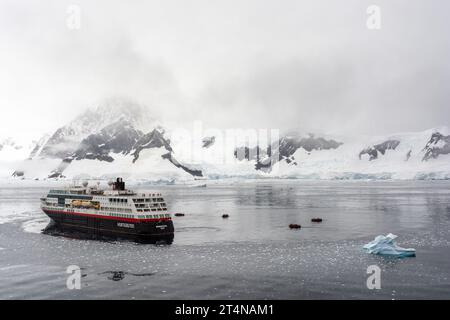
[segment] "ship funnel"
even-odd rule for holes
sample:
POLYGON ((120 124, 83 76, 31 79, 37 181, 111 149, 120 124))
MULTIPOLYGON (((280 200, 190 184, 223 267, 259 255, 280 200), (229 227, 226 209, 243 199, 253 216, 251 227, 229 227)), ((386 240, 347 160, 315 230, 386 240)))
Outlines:
POLYGON ((125 189, 125 184, 122 179, 123 178, 118 178, 117 177, 116 182, 113 183, 113 190, 122 191, 126 190, 125 189))

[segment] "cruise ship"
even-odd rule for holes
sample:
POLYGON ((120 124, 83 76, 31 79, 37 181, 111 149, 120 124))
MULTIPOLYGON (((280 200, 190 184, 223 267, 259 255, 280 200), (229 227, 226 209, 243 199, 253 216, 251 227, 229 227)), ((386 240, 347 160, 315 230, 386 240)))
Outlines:
POLYGON ((41 208, 55 223, 60 228, 78 230, 92 234, 118 237, 135 238, 142 240, 169 237, 173 238, 174 228, 171 216, 168 212, 166 203, 160 193, 141 193, 126 189, 125 184, 121 178, 117 178, 115 182, 109 183, 110 189, 101 189, 97 186, 88 186, 87 182, 67 188, 50 190, 46 197, 41 198, 41 208))

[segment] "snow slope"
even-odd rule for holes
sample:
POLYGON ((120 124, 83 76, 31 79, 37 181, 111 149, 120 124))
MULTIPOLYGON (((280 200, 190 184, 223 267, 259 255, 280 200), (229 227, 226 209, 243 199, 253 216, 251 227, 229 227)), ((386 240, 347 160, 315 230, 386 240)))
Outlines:
POLYGON ((284 177, 291 177, 295 178, 306 177, 325 179, 354 179, 358 178, 371 179, 420 179, 435 178, 446 179, 450 178, 450 155, 442 155, 436 159, 431 159, 427 161, 423 161, 425 147, 433 132, 438 131, 444 134, 448 134, 448 128, 439 128, 416 133, 405 133, 382 137, 363 137, 342 139, 343 145, 335 150, 315 150, 308 152, 302 149, 297 150, 294 156, 298 163, 298 167, 281 162, 277 175, 284 177), (359 153, 369 146, 381 143, 390 140, 396 140, 400 141, 396 150, 386 150, 384 155, 379 154, 378 159, 370 160, 368 156, 364 154, 359 160, 359 153))

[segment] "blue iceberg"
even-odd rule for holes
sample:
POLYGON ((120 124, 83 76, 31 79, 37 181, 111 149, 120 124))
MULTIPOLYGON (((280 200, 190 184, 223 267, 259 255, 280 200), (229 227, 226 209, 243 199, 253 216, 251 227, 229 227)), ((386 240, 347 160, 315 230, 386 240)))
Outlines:
POLYGON ((399 258, 410 257, 416 257, 416 250, 412 248, 404 248, 397 246, 394 240, 398 237, 390 232, 387 236, 381 235, 377 236, 374 240, 367 244, 363 246, 364 249, 367 253, 380 255, 399 258))

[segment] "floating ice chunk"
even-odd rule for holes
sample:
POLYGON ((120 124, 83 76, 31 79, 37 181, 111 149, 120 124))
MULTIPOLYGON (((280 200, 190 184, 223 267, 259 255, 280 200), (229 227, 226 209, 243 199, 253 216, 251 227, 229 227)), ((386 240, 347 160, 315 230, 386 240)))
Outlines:
POLYGON ((398 237, 390 232, 387 236, 381 235, 377 236, 374 240, 363 246, 363 247, 367 253, 401 258, 406 257, 415 257, 415 249, 411 248, 404 248, 397 246, 394 240, 398 237))

